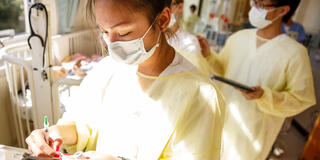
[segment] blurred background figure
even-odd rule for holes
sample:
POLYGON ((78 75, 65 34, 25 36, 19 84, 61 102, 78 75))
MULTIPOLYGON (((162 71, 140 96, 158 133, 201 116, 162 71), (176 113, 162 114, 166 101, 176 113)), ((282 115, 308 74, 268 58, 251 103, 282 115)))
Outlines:
POLYGON ((171 18, 169 26, 171 30, 174 34, 174 36, 172 36, 168 39, 168 43, 175 48, 182 50, 189 53, 199 54, 201 53, 200 46, 199 42, 196 36, 183 30, 181 26, 183 21, 183 12, 184 0, 173 0, 171 6, 171 18))
POLYGON ((186 20, 184 25, 185 25, 186 32, 187 31, 190 33, 194 33, 195 24, 199 22, 200 20, 199 16, 196 13, 196 4, 195 6, 194 4, 190 6, 191 14, 186 20))
POLYGON ((300 0, 292 0, 292 4, 291 8, 289 12, 283 19, 283 23, 281 27, 282 31, 288 35, 290 37, 296 40, 301 43, 304 43, 306 40, 306 34, 304 28, 300 23, 293 21, 293 16, 300 3, 300 0))

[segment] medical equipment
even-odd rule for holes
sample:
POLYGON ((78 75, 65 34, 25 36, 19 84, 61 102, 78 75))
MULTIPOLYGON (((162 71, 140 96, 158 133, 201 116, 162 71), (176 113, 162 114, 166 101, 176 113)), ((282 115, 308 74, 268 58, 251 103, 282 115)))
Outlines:
MULTIPOLYGON (((31 132, 35 128, 35 124, 40 124, 41 127, 43 122, 43 116, 39 121, 36 117, 41 117, 38 110, 38 106, 43 106, 36 103, 36 97, 46 96, 41 92, 35 91, 35 88, 40 87, 34 80, 34 78, 42 79, 33 74, 32 64, 34 60, 31 55, 31 52, 26 41, 21 43, 16 43, 8 45, 0 50, 1 60, 4 60, 7 81, 9 86, 10 94, 10 99, 12 106, 13 122, 18 139, 18 146, 23 148, 24 140, 31 132)), ((101 52, 100 48, 96 46, 97 42, 92 30, 84 30, 78 32, 62 35, 56 35, 51 37, 52 53, 54 53, 53 58, 53 64, 57 64, 66 56, 79 52, 88 55, 101 52)), ((66 78, 60 79, 55 82, 51 82, 51 95, 49 98, 52 103, 52 109, 53 113, 51 114, 53 118, 52 123, 56 123, 64 111, 63 107, 60 105, 61 100, 68 101, 68 97, 74 92, 70 87, 80 85, 82 78, 78 77, 74 77, 72 78, 66 78)), ((42 61, 38 61, 40 65, 42 64, 42 61)), ((48 110, 50 108, 43 108, 44 110, 48 110)))
POLYGON ((48 136, 49 132, 48 134, 49 129, 49 125, 47 116, 45 116, 44 119, 44 124, 45 138, 47 144, 49 144, 49 134, 48 136))
MULTIPOLYGON (((28 39, 28 44, 30 48, 31 49, 32 49, 31 40, 34 37, 39 39, 43 48, 42 59, 42 70, 45 66, 45 56, 48 36, 48 12, 45 6, 41 3, 36 3, 32 5, 29 10, 29 22, 31 34, 28 39), (32 23, 31 17, 32 9, 35 8, 36 8, 38 13, 39 10, 44 12, 45 14, 45 34, 44 38, 40 35, 38 34, 40 33, 35 33, 32 23)), ((43 70, 42 74, 44 79, 47 79, 47 73, 43 70)), ((34 68, 34 70, 39 70, 39 68, 34 68)))

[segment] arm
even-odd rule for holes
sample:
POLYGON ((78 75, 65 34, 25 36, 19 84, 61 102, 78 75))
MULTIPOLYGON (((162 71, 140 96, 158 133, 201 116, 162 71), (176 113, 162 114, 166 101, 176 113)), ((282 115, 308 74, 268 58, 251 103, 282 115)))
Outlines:
POLYGON ((312 73, 309 60, 307 54, 307 50, 302 56, 297 56, 292 59, 289 64, 287 70, 287 78, 286 82, 287 86, 281 91, 277 91, 273 90, 266 86, 262 86, 264 93, 261 98, 256 100, 258 107, 261 111, 275 116, 286 117, 295 115, 301 112, 307 108, 315 104, 315 98, 312 73))
POLYGON ((222 130, 224 119, 224 103, 222 98, 212 85, 200 86, 200 87, 196 93, 191 97, 193 97, 186 110, 179 119, 174 136, 170 141, 162 155, 160 159, 163 160, 184 160, 188 159, 193 160, 216 160, 220 159, 222 130))
POLYGON ((65 123, 67 124, 55 125, 50 127, 49 130, 49 136, 52 137, 58 137, 62 139, 63 144, 67 145, 71 145, 76 144, 77 140, 77 132, 76 127, 74 123, 65 123))
POLYGON ((222 51, 218 54, 211 50, 210 47, 208 40, 200 36, 197 36, 198 39, 201 47, 201 52, 203 56, 204 57, 205 57, 208 63, 212 69, 214 73, 220 76, 224 76, 227 63, 229 55, 230 54, 228 45, 230 40, 228 39, 226 44, 222 51))

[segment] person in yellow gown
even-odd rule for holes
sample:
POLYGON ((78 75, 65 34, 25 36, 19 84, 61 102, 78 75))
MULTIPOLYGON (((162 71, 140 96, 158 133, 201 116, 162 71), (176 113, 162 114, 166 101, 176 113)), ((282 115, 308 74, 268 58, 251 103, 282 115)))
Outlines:
POLYGON ((286 35, 282 33, 281 28, 282 18, 290 11, 291 0, 254 0, 249 15, 249 21, 258 29, 252 29, 242 30, 232 35, 227 41, 221 53, 217 54, 210 51, 210 48, 207 40, 201 37, 199 39, 203 54, 211 66, 216 72, 214 73, 229 79, 231 79, 252 87, 253 92, 247 92, 239 90, 224 84, 221 87, 222 92, 226 99, 226 118, 223 133, 223 141, 224 147, 222 157, 223 160, 265 160, 269 153, 286 117, 297 115, 309 107, 315 104, 315 98, 313 80, 309 58, 306 48, 286 35))
POLYGON ((209 77, 201 73, 199 69, 168 44, 166 38, 166 30, 170 20, 170 8, 171 0, 154 1, 148 0, 133 1, 129 0, 118 1, 108 0, 88 0, 87 10, 101 31, 108 48, 109 56, 99 62, 83 81, 79 89, 68 106, 61 120, 49 128, 48 136, 49 144, 45 141, 45 133, 42 129, 34 130, 26 140, 31 152, 37 157, 54 157, 58 155, 54 148, 61 145, 71 154, 82 150, 85 155, 92 159, 115 160, 127 159, 138 160, 172 159, 177 160, 220 160, 222 130, 224 119, 224 100, 209 77))
POLYGON ((195 26, 200 20, 199 16, 196 13, 196 7, 195 5, 191 5, 190 8, 191 13, 187 18, 184 23, 184 29, 190 33, 194 33, 194 30, 195 26))

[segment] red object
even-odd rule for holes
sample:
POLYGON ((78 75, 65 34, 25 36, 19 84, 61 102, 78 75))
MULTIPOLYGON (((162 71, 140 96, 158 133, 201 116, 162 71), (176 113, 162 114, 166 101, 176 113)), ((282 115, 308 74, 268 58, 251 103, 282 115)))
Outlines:
POLYGON ((225 17, 225 15, 223 14, 219 17, 222 19, 226 18, 225 17))
POLYGON ((56 151, 60 151, 60 146, 56 146, 56 151))
POLYGON ((215 13, 210 13, 210 17, 212 20, 215 16, 215 13))
POLYGON ((224 20, 225 23, 229 23, 229 19, 226 17, 224 20))

